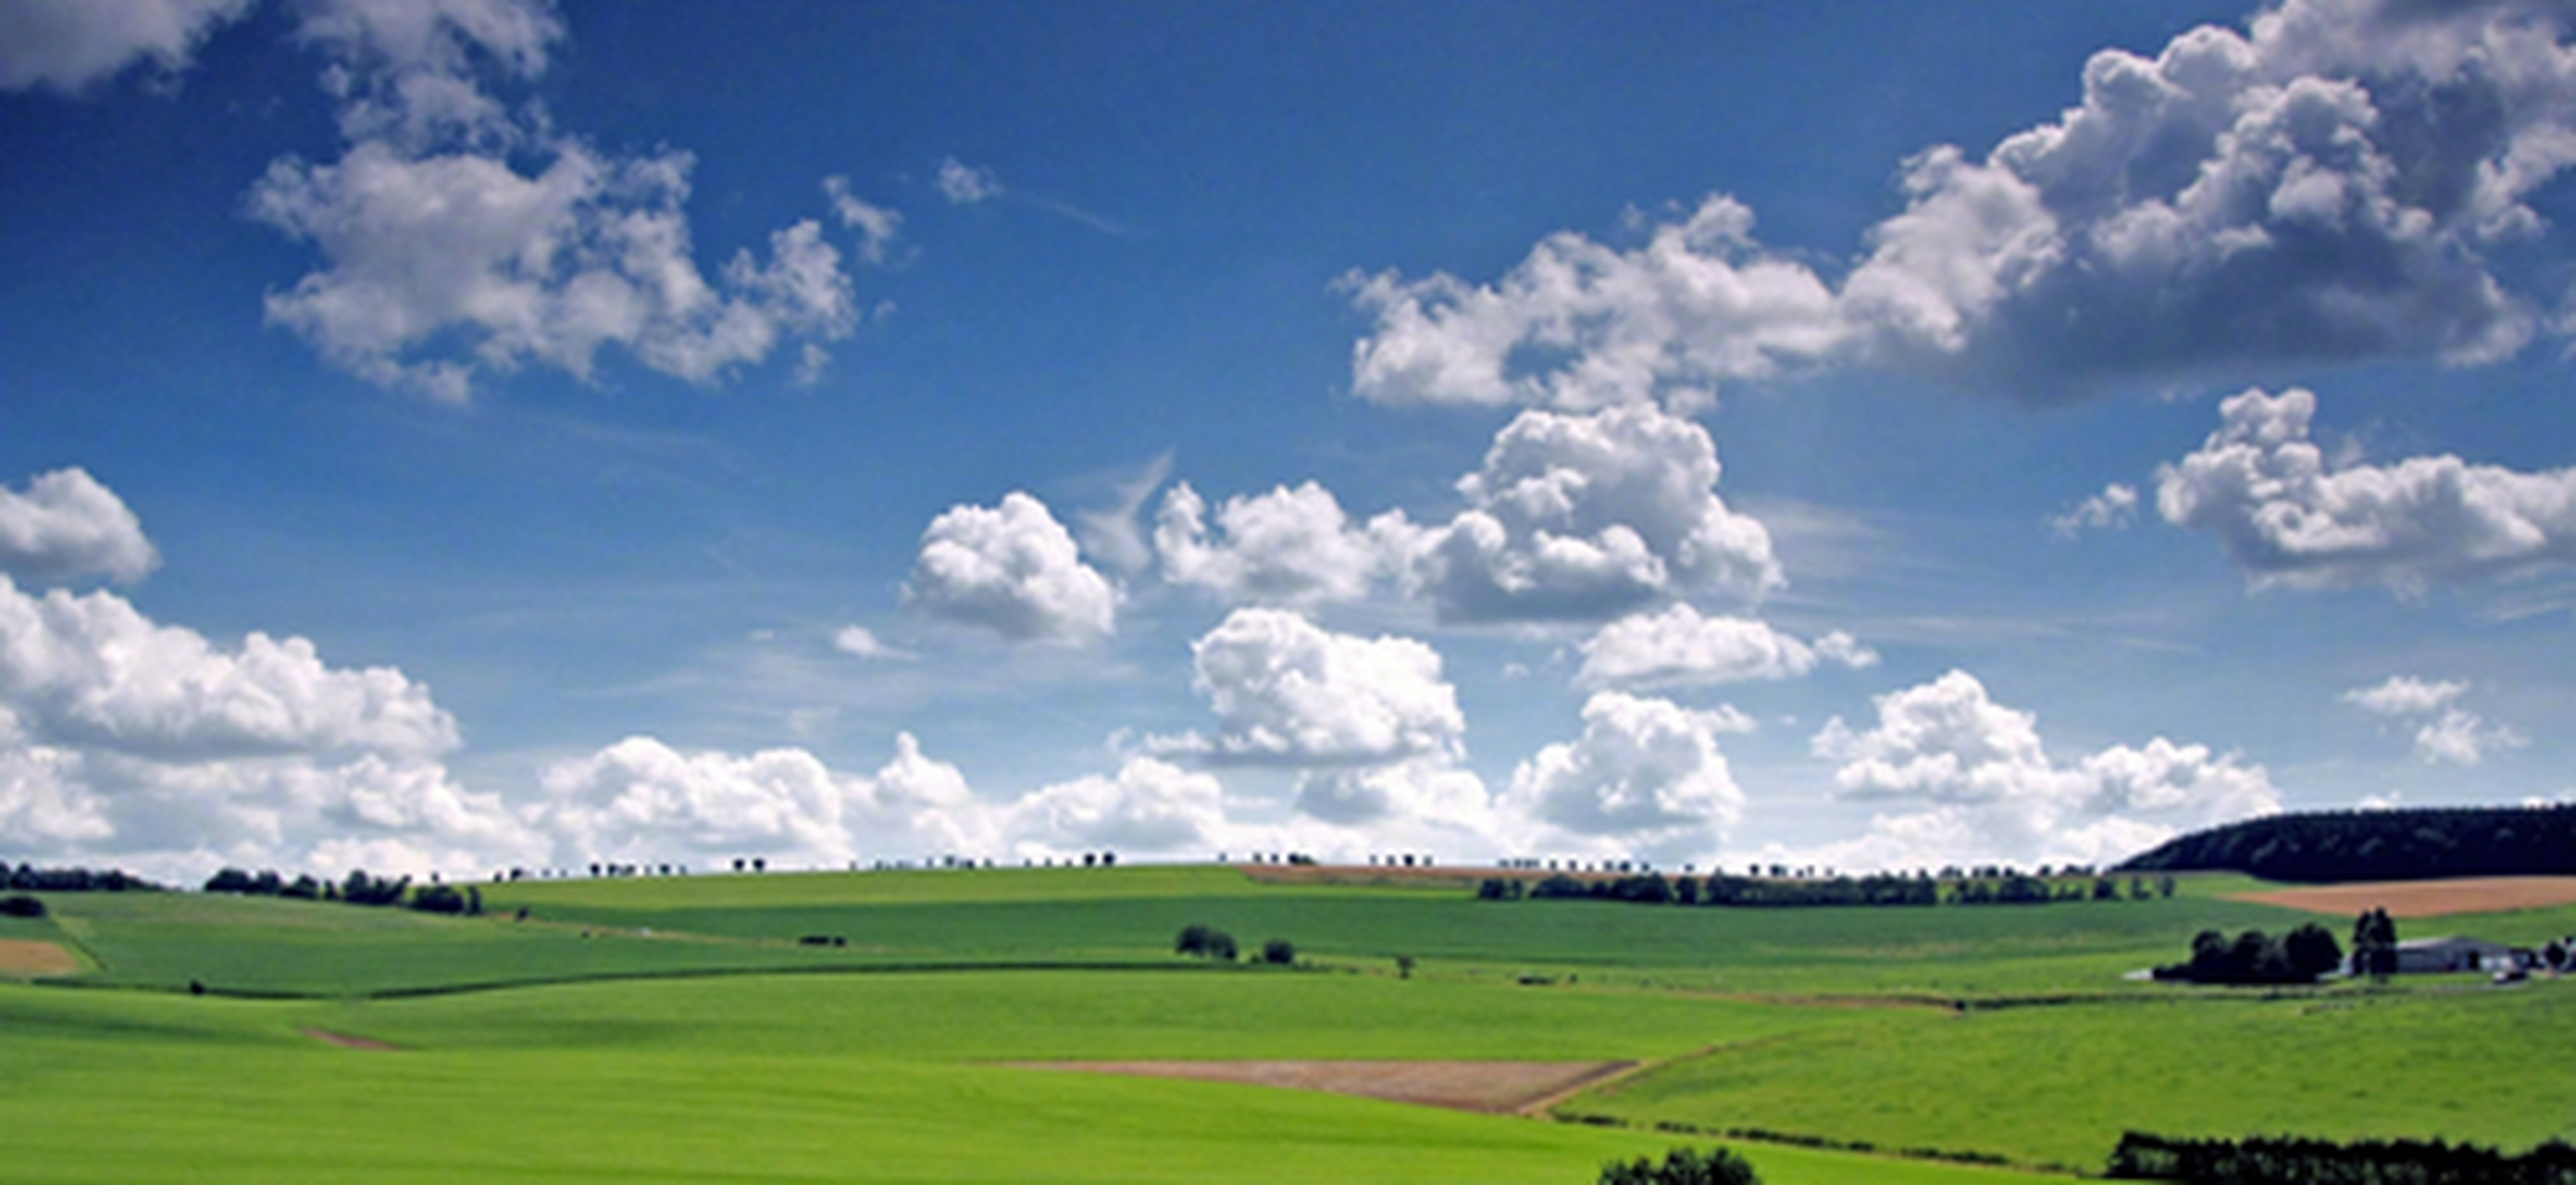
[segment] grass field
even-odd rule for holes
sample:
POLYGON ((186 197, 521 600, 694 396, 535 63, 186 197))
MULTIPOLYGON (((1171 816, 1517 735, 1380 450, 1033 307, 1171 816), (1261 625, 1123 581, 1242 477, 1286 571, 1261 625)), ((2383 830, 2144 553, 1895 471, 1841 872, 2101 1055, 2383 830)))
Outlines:
MULTIPOLYGON (((2122 972, 2179 957, 2197 929, 2284 928, 2313 916, 2231 897, 2267 887, 2239 878, 2190 879, 2172 900, 2010 908, 1718 910, 1574 902, 1475 902, 1457 888, 1260 883, 1226 868, 1127 868, 705 877, 484 886, 491 917, 454 919, 338 905, 191 895, 52 895, 52 920, 0 922, 0 939, 62 939, 98 964, 61 987, 0 985, 0 1139, 12 1179, 121 1180, 167 1176, 227 1180, 1532 1181, 1585 1185, 1606 1158, 1653 1153, 1700 1133, 1749 1128, 1842 1144, 2000 1156, 2022 1172, 1753 1142, 1740 1145, 1771 1182, 2002 1182, 2051 1165, 2095 1171, 2124 1127, 2190 1134, 2436 1135, 2519 1147, 2576 1129, 2576 1073, 2515 1053, 2576 1043, 2576 981, 2491 991, 2461 978, 2265 995, 2136 983, 2122 972), (1068 1061, 1637 1061, 1644 1070, 1559 1105, 1565 1124, 1224 1083, 1058 1073, 1013 1063, 1068 1061), (1298 944, 1300 968, 1220 967, 1172 956, 1171 935, 1190 921, 1298 944), (386 1052, 326 1045, 315 1032, 381 1042, 386 1052), (843 935, 844 948, 796 946, 802 934, 843 935)), ((2576 928, 2576 906, 2443 918, 2439 929, 2528 944, 2576 928)))

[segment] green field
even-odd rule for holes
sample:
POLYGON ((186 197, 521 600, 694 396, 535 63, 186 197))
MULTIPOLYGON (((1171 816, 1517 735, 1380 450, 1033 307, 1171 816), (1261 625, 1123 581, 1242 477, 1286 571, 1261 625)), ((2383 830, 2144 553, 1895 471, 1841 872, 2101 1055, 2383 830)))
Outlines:
MULTIPOLYGON (((2193 881, 2172 900, 1985 908, 1719 910, 1572 902, 1475 902, 1459 889, 1279 886, 1210 867, 701 877, 489 885, 481 919, 197 894, 48 896, 52 920, 0 922, 0 938, 64 939, 97 964, 69 980, 0 987, 0 1138, 13 1180, 218 1180, 1519 1181, 1588 1184, 1603 1161, 1749 1129, 1847 1149, 1936 1150, 2003 1159, 2010 1169, 1735 1140, 1772 1183, 2028 1181, 2034 1169, 2098 1170, 2119 1132, 2438 1136, 2518 1147, 2576 1132, 2576 1074, 2547 1053, 2576 1041, 2576 982, 2489 989, 2463 977, 2272 994, 2135 983, 2121 973, 2178 956, 2199 928, 2288 927, 2307 915, 2225 899, 2254 885, 2234 877, 2193 881), (1559 1123, 1238 1085, 1060 1073, 1015 1065, 1038 1060, 1637 1061, 1640 1072, 1557 1105, 1559 1123), (1171 935, 1190 921, 1298 944, 1298 968, 1221 967, 1171 955, 1171 935), (314 1031, 373 1040, 389 1051, 325 1045, 314 1031), (841 935, 846 947, 799 947, 805 934, 841 935)), ((2576 929, 2576 910, 2556 908, 2414 926, 2526 943, 2576 929)))

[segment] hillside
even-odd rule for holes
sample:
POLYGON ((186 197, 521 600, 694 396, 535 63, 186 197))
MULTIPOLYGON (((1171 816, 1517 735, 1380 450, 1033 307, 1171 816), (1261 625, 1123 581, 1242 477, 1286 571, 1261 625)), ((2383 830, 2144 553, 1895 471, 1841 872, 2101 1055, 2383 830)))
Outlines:
POLYGON ((2279 815, 2231 824, 2180 837, 2117 866, 2119 872, 2235 871, 2268 880, 2308 883, 2576 873, 2576 803, 2542 807, 2415 809, 2279 815))

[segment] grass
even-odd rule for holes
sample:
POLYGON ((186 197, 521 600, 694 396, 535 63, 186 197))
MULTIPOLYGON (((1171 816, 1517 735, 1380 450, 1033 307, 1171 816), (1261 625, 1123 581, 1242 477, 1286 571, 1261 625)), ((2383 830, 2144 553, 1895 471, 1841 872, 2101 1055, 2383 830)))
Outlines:
MULTIPOLYGON (((0 937, 64 937, 101 964, 80 983, 157 991, 67 991, 0 984, 1 1141, 14 1175, 53 1180, 193 1179, 1095 1181, 1591 1181, 1603 1160, 1658 1152, 1685 1138, 1652 1129, 1760 1129, 1885 1148, 1930 1147, 2096 1171, 2124 1127, 2180 1134, 2434 1135, 2514 1146, 2576 1132, 2576 1079, 2549 1053, 2576 1043, 2576 982, 2494 992, 2455 980, 2282 997, 2124 982, 2121 972, 2178 958, 2198 929, 2285 928, 2314 916, 2227 899, 2262 885, 2240 878, 2186 878, 2173 900, 2026 907, 1728 910, 1569 902, 1475 902, 1461 889, 1260 884, 1226 868, 1143 868, 697 877, 482 885, 494 917, 459 919, 330 904, 181 895, 50 895, 52 921, 0 922, 0 937), (1013 1068, 1018 1060, 1311 1059, 1642 1060, 1659 1065, 1566 1108, 1625 1126, 1539 1123, 1232 1085, 1070 1075, 1013 1068), (1226 928, 1248 947, 1284 936, 1310 961, 1298 970, 1215 967, 1171 955, 1172 934, 1191 921, 1226 928), (362 1035, 401 1047, 383 1054, 324 1046, 306 1028, 362 1035), (173 995, 191 979, 260 999, 173 995), (844 935, 843 949, 795 946, 813 933, 844 935), (1395 955, 1419 960, 1412 980, 1394 976, 1395 955)), ((1762 1144, 1743 1148, 1773 1183, 2026 1181, 1992 1170, 1762 1144)), ((2576 928, 2576 907, 2441 920, 2437 929, 2530 944, 2576 928)))
POLYGON ((2551 1051, 2576 1045, 2576 982, 2538 982, 2521 989, 2259 1000, 2199 996, 1950 1014, 1893 1011, 1853 1025, 1823 1027, 1679 1061, 1584 1100, 1579 1109, 1639 1124, 1678 1123, 1714 1130, 1756 1128, 1898 1147, 1931 1146, 1996 1154, 2021 1162, 2098 1169, 2125 1128, 2177 1135, 2301 1134, 2337 1138, 2409 1136, 2522 1147, 2553 1137, 2576 1137, 2575 1078, 2554 1054, 2517 1058, 2516 1050, 2551 1051))
MULTIPOLYGON (((796 1005, 829 985, 814 979, 728 981, 734 987, 781 992, 711 1016, 716 1031, 693 1033, 681 1021, 710 1000, 666 996, 707 982, 553 988, 362 1005, 149 997, 0 988, 0 1079, 12 1083, 12 1105, 0 1113, 13 1174, 58 1181, 159 1179, 183 1164, 191 1180, 836 1180, 889 1181, 1588 1182, 1604 1160, 1660 1152, 1675 1137, 1472 1115, 1255 1087, 1069 1075, 957 1060, 961 1052, 1045 1049, 1046 1024, 1025 1021, 1017 1038, 951 1026, 888 1025, 905 1036, 882 1047, 862 1036, 773 1046, 738 1042, 741 1030, 718 1019, 796 1005), (295 1033, 298 1025, 410 1015, 415 1038, 478 1032, 476 1009, 544 997, 539 1010, 646 1015, 645 1039, 601 1041, 602 1031, 539 1023, 484 1033, 473 1043, 369 1054, 322 1045, 295 1033)), ((1942 1165, 1916 1165, 1782 1148, 1745 1149, 1775 1185, 1977 1185, 2021 1178, 1942 1165)), ((1051 1001, 1049 993, 1115 997, 1130 985, 1077 986, 1076 976, 1011 977, 997 993, 962 995, 936 976, 904 981, 924 990, 913 1001, 857 1000, 916 1022, 925 1008, 963 1016, 1051 1001)), ((1330 1002, 1323 994, 1280 1007, 1302 1018, 1299 1031, 1256 1038, 1272 1050, 1323 1042, 1330 1002)), ((1072 1027, 1113 1045, 1128 1018, 1114 1013, 1072 1027)), ((847 1018, 824 1011, 808 1027, 834 1028, 847 1018)), ((896 981, 872 976, 847 982, 873 991, 896 981)), ((1303 996, 1304 986, 1286 977, 1266 982, 1303 996)), ((1580 1024, 1620 1029, 1606 1012, 1580 1024)))

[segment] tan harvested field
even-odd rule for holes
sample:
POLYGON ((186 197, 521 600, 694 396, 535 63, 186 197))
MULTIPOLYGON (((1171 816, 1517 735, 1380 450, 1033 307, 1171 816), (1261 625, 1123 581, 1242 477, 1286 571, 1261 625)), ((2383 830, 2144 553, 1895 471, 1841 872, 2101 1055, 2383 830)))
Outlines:
POLYGON ((1513 1113, 1541 1108, 1636 1067, 1632 1062, 1329 1061, 1118 1061, 1022 1063, 1027 1068, 1201 1080, 1318 1091, 1485 1113, 1513 1113))
POLYGON ((2236 899, 2349 917, 2371 908, 2384 908, 2395 918, 2423 918, 2543 907, 2576 903, 2576 877, 2498 877, 2432 881, 2378 882, 2271 891, 2241 895, 2236 899))
POLYGON ((378 1040, 350 1035, 317 1028, 308 1027, 297 1030, 304 1035, 327 1044, 343 1048, 379 1052, 399 1051, 400 1047, 378 1040))
POLYGON ((75 956, 58 944, 35 940, 0 939, 0 977, 21 978, 72 974, 82 970, 75 956))

